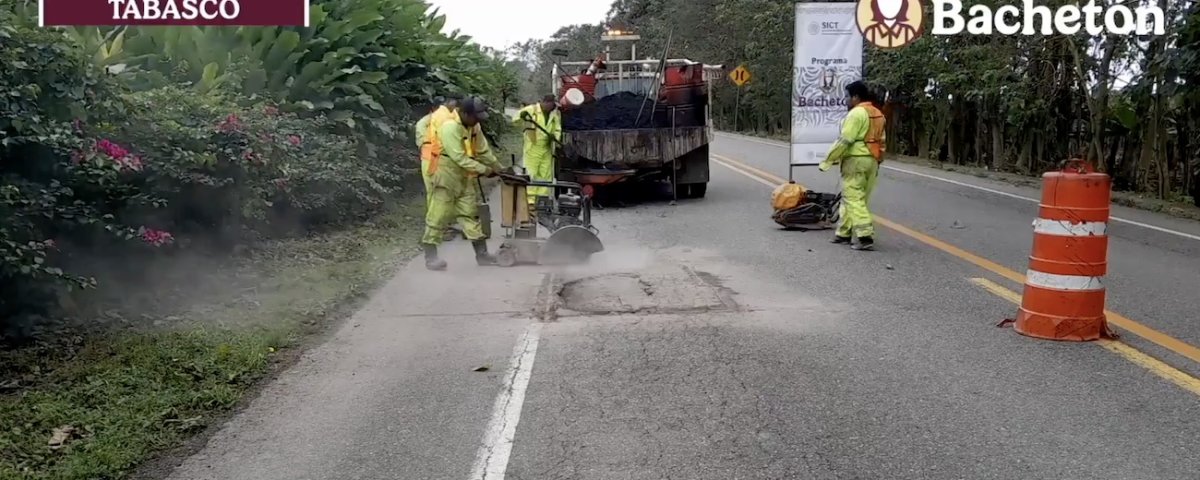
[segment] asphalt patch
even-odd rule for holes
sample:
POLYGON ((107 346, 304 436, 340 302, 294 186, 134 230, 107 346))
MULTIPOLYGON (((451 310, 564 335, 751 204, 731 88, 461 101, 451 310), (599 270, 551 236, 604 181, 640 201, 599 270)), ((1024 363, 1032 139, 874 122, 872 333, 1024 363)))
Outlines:
POLYGON ((609 274, 581 279, 566 283, 560 291, 561 307, 560 313, 571 312, 592 316, 635 314, 701 313, 732 310, 734 306, 728 297, 716 287, 688 269, 681 268, 659 271, 609 274))

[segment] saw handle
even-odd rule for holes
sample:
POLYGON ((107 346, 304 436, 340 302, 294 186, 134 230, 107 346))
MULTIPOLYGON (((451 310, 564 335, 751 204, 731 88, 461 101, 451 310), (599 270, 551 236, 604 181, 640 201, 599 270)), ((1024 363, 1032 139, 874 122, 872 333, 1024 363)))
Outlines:
POLYGON ((529 176, 506 173, 498 173, 497 176, 503 181, 510 184, 514 184, 537 187, 559 188, 571 190, 582 190, 582 185, 577 183, 558 181, 537 181, 531 180, 529 176))

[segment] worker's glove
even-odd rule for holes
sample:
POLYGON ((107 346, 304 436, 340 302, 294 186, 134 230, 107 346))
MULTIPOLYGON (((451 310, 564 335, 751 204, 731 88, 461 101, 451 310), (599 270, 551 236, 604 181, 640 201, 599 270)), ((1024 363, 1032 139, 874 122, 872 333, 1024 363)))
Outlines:
POLYGON ((528 121, 532 121, 533 119, 532 115, 528 112, 521 112, 519 117, 521 120, 528 121))

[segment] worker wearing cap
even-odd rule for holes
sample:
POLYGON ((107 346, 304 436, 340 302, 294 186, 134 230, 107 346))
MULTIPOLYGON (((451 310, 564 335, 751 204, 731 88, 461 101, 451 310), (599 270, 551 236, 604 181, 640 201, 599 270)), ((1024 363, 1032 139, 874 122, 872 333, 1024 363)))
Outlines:
POLYGON ((850 100, 850 110, 842 126, 841 132, 826 158, 819 166, 821 171, 826 171, 833 165, 840 165, 842 180, 842 201, 840 207, 840 220, 833 243, 851 245, 853 236, 858 238, 858 243, 851 246, 856 250, 870 250, 874 248, 873 218, 868 205, 878 177, 879 164, 883 161, 885 134, 885 117, 875 105, 877 98, 863 82, 857 80, 846 87, 850 100))
POLYGON ((456 220, 462 224, 464 236, 473 243, 478 265, 496 265, 496 258, 487 251, 486 239, 478 214, 479 190, 476 183, 479 175, 492 176, 504 168, 496 158, 483 134, 480 123, 487 118, 487 108, 482 99, 472 97, 462 100, 457 110, 457 114, 445 120, 431 137, 429 169, 432 188, 426 214, 426 229, 421 240, 427 268, 431 270, 444 270, 448 264, 438 256, 437 248, 442 242, 445 229, 456 220))
MULTIPOLYGON (((523 153, 524 168, 532 180, 548 182, 553 180, 553 154, 555 144, 561 143, 562 135, 561 113, 557 110, 557 104, 554 95, 547 95, 540 102, 532 104, 520 110, 513 122, 517 127, 523 127, 524 144, 523 153)), ((550 187, 527 187, 529 205, 536 205, 536 198, 551 195, 550 187)))

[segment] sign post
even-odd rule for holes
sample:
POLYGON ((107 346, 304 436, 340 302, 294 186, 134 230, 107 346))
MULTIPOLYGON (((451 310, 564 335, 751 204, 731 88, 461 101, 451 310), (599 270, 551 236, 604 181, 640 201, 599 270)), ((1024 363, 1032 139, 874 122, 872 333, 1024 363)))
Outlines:
POLYGON ((793 167, 818 165, 827 154, 829 148, 840 134, 840 126, 848 112, 845 87, 863 76, 863 38, 858 30, 856 20, 857 2, 838 2, 833 3, 797 3, 795 7, 795 32, 791 137, 789 181, 793 167))
POLYGON ((735 132, 740 132, 739 124, 740 114, 740 95, 742 87, 750 82, 752 76, 749 70, 743 65, 741 65, 730 73, 729 77, 738 88, 736 92, 735 107, 735 123, 734 127, 735 132))

